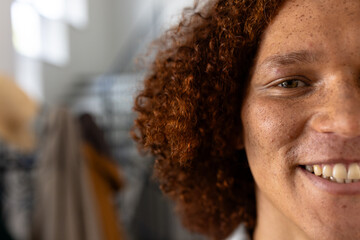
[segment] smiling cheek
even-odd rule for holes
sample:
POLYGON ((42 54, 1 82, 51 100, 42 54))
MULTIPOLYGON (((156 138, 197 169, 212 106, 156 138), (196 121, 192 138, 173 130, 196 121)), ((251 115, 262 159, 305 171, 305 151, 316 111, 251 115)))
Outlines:
POLYGON ((292 151, 295 147, 299 137, 302 133, 305 125, 306 120, 304 108, 299 104, 290 104, 280 100, 258 97, 250 94, 243 105, 242 116, 244 131, 244 143, 249 163, 255 179, 270 174, 274 177, 285 177, 291 174, 291 171, 294 170, 294 161, 292 151))

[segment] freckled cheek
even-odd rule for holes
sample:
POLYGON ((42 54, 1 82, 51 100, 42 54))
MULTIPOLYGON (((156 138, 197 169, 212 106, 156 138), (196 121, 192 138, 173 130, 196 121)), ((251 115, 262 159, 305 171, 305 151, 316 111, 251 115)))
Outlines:
POLYGON ((244 139, 245 148, 251 170, 256 182, 261 189, 266 191, 267 187, 271 185, 271 189, 273 188, 272 183, 268 178, 268 173, 271 173, 272 178, 279 178, 279 180, 289 176, 288 168, 291 161, 288 161, 286 154, 287 150, 292 146, 297 139, 296 134, 294 130, 301 120, 303 116, 294 107, 267 99, 263 101, 256 100, 247 102, 250 104, 244 104, 242 112, 242 116, 244 131, 244 139))
POLYGON ((262 152, 266 151, 269 153, 276 153, 278 149, 293 141, 296 135, 296 129, 298 129, 301 124, 301 113, 294 108, 289 107, 270 100, 265 101, 253 101, 245 105, 242 112, 242 117, 244 129, 244 143, 249 148, 259 148, 255 152, 262 152))

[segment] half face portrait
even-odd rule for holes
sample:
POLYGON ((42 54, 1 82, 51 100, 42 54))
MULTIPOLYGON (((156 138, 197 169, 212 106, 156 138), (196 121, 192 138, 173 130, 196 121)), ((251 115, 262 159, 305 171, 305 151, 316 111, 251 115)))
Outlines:
POLYGON ((181 23, 168 31, 162 37, 154 60, 144 81, 143 89, 136 98, 134 109, 137 113, 133 134, 141 149, 148 151, 156 157, 155 174, 164 193, 174 201, 185 226, 212 239, 227 239, 238 226, 244 226, 248 239, 263 240, 299 239, 324 240, 360 239, 360 0, 290 0, 228 1, 198 1, 191 13, 186 12, 181 23))
POLYGON ((286 232, 287 239, 356 239, 360 237, 359 224, 360 195, 359 171, 360 149, 360 27, 360 1, 308 1, 287 1, 265 31, 258 50, 246 96, 241 113, 244 133, 243 137, 246 154, 256 184, 257 216, 257 228, 265 227, 267 231, 258 239, 265 239, 273 231, 286 232))

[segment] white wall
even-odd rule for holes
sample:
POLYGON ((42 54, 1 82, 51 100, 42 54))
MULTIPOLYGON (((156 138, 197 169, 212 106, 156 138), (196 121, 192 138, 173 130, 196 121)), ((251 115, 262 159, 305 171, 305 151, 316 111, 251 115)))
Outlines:
POLYGON ((11 76, 14 76, 14 53, 12 45, 11 22, 10 14, 10 10, 11 0, 1 0, 0 3, 0 29, 1 33, 0 46, 0 72, 4 73, 11 76))
POLYGON ((116 64, 124 67, 118 67, 118 70, 131 70, 131 66, 127 65, 130 57, 134 57, 130 64, 136 60, 136 56, 140 55, 146 52, 148 45, 157 37, 159 33, 164 31, 171 25, 177 22, 177 21, 181 15, 182 9, 193 5, 194 0, 130 0, 117 0, 117 27, 116 31, 117 35, 117 44, 116 48, 118 53, 116 64), (139 47, 134 56, 134 52, 129 50, 137 46, 139 47), (157 24, 150 27, 148 25, 150 24, 157 24))
POLYGON ((116 72, 131 71, 135 60, 134 57, 140 53, 145 51, 147 44, 144 44, 144 39, 148 44, 154 38, 157 31, 156 27, 151 26, 155 19, 160 17, 155 15, 154 10, 160 6, 164 8, 159 10, 165 11, 166 6, 172 13, 166 15, 169 16, 176 13, 175 9, 191 5, 194 0, 184 0, 179 3, 179 0, 89 0, 89 25, 85 30, 70 29, 70 63, 66 66, 61 68, 47 64, 43 64, 43 77, 45 101, 51 104, 55 103, 62 99, 70 89, 76 81, 84 80, 109 71, 116 72), (134 55, 134 48, 137 52, 134 55))
POLYGON ((87 28, 80 30, 69 27, 70 61, 68 65, 63 67, 59 67, 48 64, 43 64, 43 76, 45 99, 47 103, 52 104, 61 100, 75 82, 90 78, 103 73, 109 69, 117 54, 115 50, 115 37, 114 28, 115 22, 114 7, 117 0, 89 0, 89 24, 87 28))
POLYGON ((66 66, 60 67, 45 63, 41 63, 34 60, 16 57, 18 64, 14 64, 14 52, 12 44, 10 13, 10 7, 12 0, 0 0, 0 29, 1 33, 0 46, 0 71, 22 79, 19 83, 26 90, 30 89, 28 92, 33 92, 48 104, 53 104, 59 102, 76 82, 91 78, 100 74, 111 71, 119 72, 132 70, 134 58, 138 53, 145 51, 147 45, 143 43, 145 38, 148 44, 155 36, 158 29, 150 25, 160 16, 155 16, 156 12, 154 10, 160 8, 157 6, 172 5, 187 5, 194 0, 184 0, 180 2, 175 0, 89 0, 89 24, 87 28, 80 30, 69 27, 70 62, 66 66), (34 74, 33 78, 29 78, 29 73, 39 71, 39 76, 34 74), (34 81, 34 88, 38 88, 38 94, 35 90, 31 91, 31 81, 34 81), (23 69, 15 73, 15 69, 23 69), (40 78, 37 80, 31 80, 31 79, 40 78), (135 54, 134 49, 138 51, 135 54))

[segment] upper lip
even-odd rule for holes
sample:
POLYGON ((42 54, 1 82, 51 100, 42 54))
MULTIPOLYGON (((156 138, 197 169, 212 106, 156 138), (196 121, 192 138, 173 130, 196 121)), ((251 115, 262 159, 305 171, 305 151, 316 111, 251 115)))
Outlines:
POLYGON ((360 137, 350 139, 346 139, 342 137, 338 136, 334 134, 325 134, 316 133, 312 134, 306 135, 294 142, 289 143, 289 145, 286 145, 285 154, 291 159, 293 163, 300 165, 330 164, 334 164, 338 163, 349 164, 355 162, 360 162, 360 137))
POLYGON ((360 159, 359 158, 355 159, 356 158, 328 158, 330 159, 313 160, 311 162, 299 164, 300 165, 313 165, 330 164, 337 164, 335 163, 350 164, 356 162, 356 163, 360 163, 360 159))

